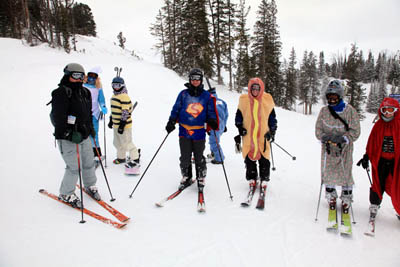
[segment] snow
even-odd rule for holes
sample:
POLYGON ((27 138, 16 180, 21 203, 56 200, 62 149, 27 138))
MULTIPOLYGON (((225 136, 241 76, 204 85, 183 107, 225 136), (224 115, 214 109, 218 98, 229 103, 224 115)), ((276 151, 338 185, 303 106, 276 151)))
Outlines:
MULTIPOLYGON (((272 146, 276 171, 271 172, 271 181, 267 190, 265 211, 254 209, 255 199, 251 208, 241 208, 240 203, 246 197, 248 185, 244 178, 245 171, 242 157, 234 152, 233 138, 237 133, 233 123, 239 95, 219 86, 218 93, 228 104, 230 115, 227 126, 228 132, 224 134, 221 143, 226 156, 225 166, 234 200, 230 200, 222 165, 209 165, 205 190, 206 214, 196 212, 197 199, 196 186, 192 186, 161 209, 153 204, 176 190, 180 179, 177 129, 169 135, 132 197, 128 197, 141 176, 132 177, 123 175, 123 167, 111 164, 115 154, 112 131, 106 128, 107 150, 107 176, 115 201, 110 204, 131 218, 131 222, 121 231, 85 215, 86 224, 79 224, 81 213, 37 193, 42 188, 57 194, 64 170, 64 164, 54 143, 53 130, 49 117, 50 107, 45 105, 50 99, 50 94, 61 78, 64 66, 72 61, 80 63, 87 69, 101 65, 104 91, 108 105, 112 92, 110 82, 115 75, 114 66, 120 66, 131 98, 139 103, 133 114, 133 134, 135 144, 142 149, 142 172, 146 168, 166 135, 165 127, 171 108, 186 79, 165 68, 154 58, 137 59, 110 42, 98 38, 79 37, 78 49, 85 52, 67 54, 60 50, 51 49, 46 46, 30 47, 23 45, 20 40, 0 38, 0 77, 3 85, 0 109, 0 119, 2 123, 0 163, 1 213, 0 266, 12 267, 27 266, 102 266, 143 267, 230 266, 399 266, 400 221, 396 220, 390 199, 386 195, 378 215, 375 239, 362 234, 367 229, 369 181, 364 169, 354 166, 353 172, 356 183, 354 190, 354 213, 357 224, 353 225, 353 236, 349 238, 326 232, 328 206, 322 197, 317 223, 315 218, 320 186, 320 146, 314 135, 315 120, 320 107, 314 107, 314 115, 308 116, 276 108, 279 128, 275 141, 298 159, 294 161, 277 146, 272 146)), ((362 157, 374 115, 369 113, 362 123, 362 134, 355 144, 354 161, 362 157)), ((99 190, 104 200, 109 203, 110 196, 100 167, 97 172, 99 190)), ((84 197, 84 206, 102 215, 115 220, 110 214, 89 198, 84 197)), ((103 147, 103 123, 101 122, 100 141, 103 147)))

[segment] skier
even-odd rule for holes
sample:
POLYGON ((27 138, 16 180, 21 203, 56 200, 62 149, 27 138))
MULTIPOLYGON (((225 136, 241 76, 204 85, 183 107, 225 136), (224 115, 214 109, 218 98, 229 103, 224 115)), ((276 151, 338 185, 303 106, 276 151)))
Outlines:
POLYGON ((336 201, 338 197, 335 186, 341 186, 342 188, 340 199, 342 200, 342 212, 347 214, 353 198, 352 189, 354 183, 352 175, 353 153, 353 144, 358 138, 360 134, 360 121, 356 110, 350 105, 343 101, 344 89, 340 80, 333 80, 329 83, 325 94, 328 105, 321 108, 319 115, 316 122, 315 132, 317 139, 321 141, 321 175, 322 183, 325 184, 326 198, 330 206, 330 210, 334 210, 336 215, 336 201))
POLYGON ((368 141, 365 154, 358 164, 365 169, 369 169, 369 161, 371 161, 372 169, 372 178, 373 182, 370 189, 369 199, 370 203, 370 221, 374 221, 383 198, 384 191, 391 196, 392 202, 400 220, 400 171, 399 167, 400 161, 400 117, 399 112, 400 106, 398 101, 392 98, 386 97, 382 102, 379 108, 378 114, 380 119, 375 124, 371 131, 368 141))
MULTIPOLYGON (((270 179, 270 143, 274 141, 275 135, 277 128, 277 122, 274 108, 275 104, 271 95, 265 92, 264 84, 262 80, 258 78, 251 78, 248 84, 248 93, 240 95, 238 107, 235 118, 235 125, 238 129, 239 133, 243 140, 242 154, 246 167, 246 179, 249 183, 250 188, 249 195, 252 198, 257 186, 258 173, 257 170, 257 160, 259 166, 260 188, 260 196, 263 200, 267 186, 267 183, 270 179)), ((258 207, 262 209, 264 207, 258 207)))
POLYGON ((85 73, 84 69, 81 65, 74 63, 70 63, 64 69, 64 75, 60 82, 59 87, 52 92, 52 113, 55 130, 54 134, 58 144, 61 155, 66 165, 65 172, 60 188, 60 192, 59 199, 70 204, 75 207, 82 207, 81 201, 74 193, 79 174, 78 157, 78 145, 82 168, 82 175, 83 183, 88 192, 97 200, 101 199, 96 186, 97 176, 96 178, 91 142, 88 138, 90 134, 93 138, 95 134, 91 117, 91 96, 90 91, 82 86, 85 73))
POLYGON ((114 129, 114 139, 113 143, 117 150, 117 158, 112 162, 115 164, 125 163, 125 172, 128 174, 138 174, 140 165, 140 156, 137 148, 132 140, 132 122, 131 113, 133 109, 133 106, 130 98, 123 78, 118 76, 112 80, 113 96, 111 99, 111 115, 108 127, 114 129), (127 151, 130 154, 127 162, 126 155, 127 151))
POLYGON ((95 143, 91 137, 95 161, 97 158, 97 156, 95 144, 96 142, 99 154, 102 156, 101 149, 99 145, 98 135, 99 125, 99 120, 103 118, 103 116, 107 114, 107 111, 105 99, 103 92, 101 81, 99 75, 101 73, 101 69, 99 67, 95 67, 90 70, 85 78, 83 86, 90 90, 92 99, 92 119, 94 128, 96 135, 94 139, 95 143))
POLYGON ((199 191, 203 191, 205 183, 205 179, 207 171, 206 162, 203 154, 205 147, 205 141, 206 130, 203 125, 207 122, 207 132, 209 129, 218 130, 218 116, 215 104, 215 98, 207 91, 203 87, 203 74, 200 69, 194 68, 189 72, 189 83, 184 84, 187 89, 182 90, 179 94, 173 107, 165 130, 170 134, 175 128, 175 123, 179 123, 180 165, 182 177, 179 188, 185 188, 191 185, 194 181, 192 178, 192 166, 191 161, 192 153, 194 154, 196 177, 198 183, 199 191))
POLYGON ((226 124, 229 116, 226 102, 217 96, 216 89, 212 88, 208 90, 216 99, 216 105, 218 114, 219 124, 219 130, 217 131, 213 130, 209 132, 209 141, 212 158, 211 163, 214 164, 220 164, 224 161, 225 157, 221 146, 220 145, 220 138, 223 133, 227 131, 226 124))

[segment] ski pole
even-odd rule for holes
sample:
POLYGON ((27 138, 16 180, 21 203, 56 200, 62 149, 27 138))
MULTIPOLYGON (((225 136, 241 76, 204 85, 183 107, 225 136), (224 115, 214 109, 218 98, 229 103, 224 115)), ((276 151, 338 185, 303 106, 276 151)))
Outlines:
POLYGON ((322 179, 321 182, 319 195, 319 199, 318 201, 316 214, 315 221, 318 221, 318 216, 320 204, 321 196, 322 192, 322 188, 323 184, 322 179))
POLYGON ((297 157, 293 156, 278 144, 275 142, 273 143, 275 144, 282 150, 291 157, 292 157, 292 160, 296 160, 296 158, 297 157))
POLYGON ((93 138, 93 139, 95 146, 97 156, 99 160, 100 164, 102 168, 102 169, 105 179, 111 198, 110 202, 111 201, 115 201, 115 199, 112 195, 110 187, 108 181, 104 168, 100 155, 99 150, 98 152, 98 147, 96 143, 95 138, 93 138))
POLYGON ((80 157, 79 148, 79 144, 76 144, 77 155, 78 167, 79 180, 80 186, 81 205, 81 219, 80 223, 85 223, 85 221, 83 217, 83 200, 82 183, 81 169, 80 162, 80 157))
POLYGON ((104 152, 105 166, 107 169, 107 162, 106 153, 107 155, 106 150, 106 129, 105 114, 103 120, 103 124, 104 128, 103 126, 104 131, 103 135, 104 141, 104 152))
POLYGON ((217 146, 219 155, 221 160, 224 173, 228 189, 231 201, 233 201, 233 196, 232 196, 228 180, 226 172, 224 165, 224 160, 223 160, 220 148, 219 142, 216 135, 215 130, 213 130, 215 139, 216 141, 217 146))
POLYGON ((270 143, 270 150, 271 154, 272 166, 272 170, 275 171, 276 169, 274 163, 273 153, 272 148, 272 143, 270 143))
POLYGON ((159 147, 151 160, 145 170, 138 182, 134 188, 132 192, 129 196, 129 198, 132 198, 132 196, 138 186, 146 173, 148 169, 152 163, 154 159, 163 145, 169 135, 169 133, 167 133, 167 134, 159 147))

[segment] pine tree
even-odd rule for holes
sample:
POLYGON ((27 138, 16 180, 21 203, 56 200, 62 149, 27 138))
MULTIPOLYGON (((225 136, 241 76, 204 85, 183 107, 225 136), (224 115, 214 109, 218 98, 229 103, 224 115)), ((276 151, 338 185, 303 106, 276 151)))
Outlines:
POLYGON ((280 65, 281 45, 278 28, 276 20, 277 9, 275 1, 273 0, 269 2, 266 0, 262 0, 257 12, 257 19, 254 29, 254 35, 252 48, 252 52, 254 59, 252 63, 255 67, 255 74, 263 80, 265 84, 266 91, 271 93, 274 98, 275 103, 279 106, 282 105, 283 99, 281 70, 280 65))
POLYGON ((283 103, 282 107, 288 110, 292 110, 295 104, 295 102, 297 98, 297 72, 296 67, 295 67, 297 63, 296 60, 296 54, 294 48, 292 48, 290 55, 289 61, 286 68, 284 68, 284 92, 283 103))
POLYGON ((237 21, 236 30, 237 34, 235 38, 237 41, 237 46, 236 67, 236 72, 235 79, 236 89, 239 93, 242 92, 242 88, 247 86, 248 82, 251 77, 250 66, 250 57, 249 53, 250 39, 249 29, 246 27, 247 19, 250 10, 250 6, 246 6, 245 0, 240 0, 240 2, 237 14, 237 21))
POLYGON ((360 75, 362 67, 361 62, 360 53, 358 52, 358 48, 356 44, 352 44, 351 51, 348 57, 345 69, 344 70, 344 75, 347 80, 347 95, 349 99, 349 104, 355 108, 359 114, 360 119, 363 119, 364 117, 362 110, 362 104, 364 104, 366 98, 365 93, 365 89, 361 87, 361 75, 360 75))
POLYGON ((122 32, 120 32, 117 36, 118 41, 119 45, 122 49, 125 49, 125 46, 126 38, 124 37, 122 32))

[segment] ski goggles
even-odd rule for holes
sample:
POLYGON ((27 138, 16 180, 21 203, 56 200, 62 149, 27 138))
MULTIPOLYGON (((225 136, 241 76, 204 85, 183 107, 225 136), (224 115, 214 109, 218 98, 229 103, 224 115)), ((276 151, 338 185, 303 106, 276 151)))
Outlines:
POLYGON ((115 89, 120 89, 125 86, 123 85, 125 84, 119 83, 112 83, 112 88, 115 89))
POLYGON ((201 81, 202 77, 203 76, 195 74, 190 76, 190 80, 194 80, 201 81))
POLYGON ((85 73, 79 72, 72 72, 70 76, 74 79, 77 80, 83 80, 85 75, 83 74, 85 73))
POLYGON ((258 84, 254 84, 251 86, 251 90, 255 90, 260 91, 261 89, 260 85, 258 84))
POLYGON ((382 114, 386 114, 391 115, 395 113, 398 109, 394 107, 384 106, 383 108, 382 106, 380 110, 382 114))

